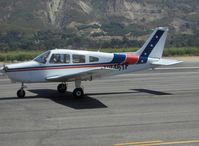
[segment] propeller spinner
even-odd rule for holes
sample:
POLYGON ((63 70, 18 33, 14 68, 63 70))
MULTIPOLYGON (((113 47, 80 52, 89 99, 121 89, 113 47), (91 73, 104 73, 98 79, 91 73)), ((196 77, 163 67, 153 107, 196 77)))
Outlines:
POLYGON ((0 68, 0 73, 6 73, 8 69, 8 68, 4 63, 3 67, 0 68))

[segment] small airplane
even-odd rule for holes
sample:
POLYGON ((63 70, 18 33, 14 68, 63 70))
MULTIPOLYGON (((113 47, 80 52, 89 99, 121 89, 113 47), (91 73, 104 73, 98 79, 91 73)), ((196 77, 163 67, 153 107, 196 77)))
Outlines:
POLYGON ((13 82, 21 82, 21 88, 17 92, 17 97, 21 98, 25 97, 24 83, 30 83, 53 82, 61 82, 57 87, 58 92, 63 93, 67 92, 67 82, 75 82, 75 88, 73 92, 73 97, 80 97, 84 96, 84 92, 80 82, 84 81, 91 80, 105 76, 118 75, 116 74, 128 73, 152 68, 153 69, 159 66, 164 65, 171 65, 176 64, 182 61, 163 59, 161 58, 162 56, 165 43, 168 31, 168 27, 157 27, 153 32, 148 39, 144 44, 138 51, 129 53, 108 53, 88 51, 79 50, 57 49, 47 51, 37 57, 31 61, 21 63, 6 65, 0 68, 0 72, 7 75, 9 79, 13 82))

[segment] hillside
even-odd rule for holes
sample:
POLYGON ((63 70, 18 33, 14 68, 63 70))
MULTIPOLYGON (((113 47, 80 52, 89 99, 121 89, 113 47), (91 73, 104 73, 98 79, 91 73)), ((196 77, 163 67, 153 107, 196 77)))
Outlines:
POLYGON ((26 49, 33 48, 73 47, 71 48, 88 47, 96 48, 103 47, 124 47, 139 46, 146 37, 146 34, 150 33, 152 28, 159 26, 168 26, 170 30, 169 46, 199 46, 199 1, 195 0, 73 0, 22 0, 18 1, 14 0, 0 0, 0 47, 9 49, 20 48, 26 49))

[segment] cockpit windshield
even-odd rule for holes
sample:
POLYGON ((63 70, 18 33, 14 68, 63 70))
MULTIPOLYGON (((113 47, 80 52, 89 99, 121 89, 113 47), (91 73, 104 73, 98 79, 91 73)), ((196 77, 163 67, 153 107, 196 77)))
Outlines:
POLYGON ((46 51, 48 52, 45 52, 35 58, 34 61, 36 61, 36 62, 45 64, 50 54, 50 51, 46 51))

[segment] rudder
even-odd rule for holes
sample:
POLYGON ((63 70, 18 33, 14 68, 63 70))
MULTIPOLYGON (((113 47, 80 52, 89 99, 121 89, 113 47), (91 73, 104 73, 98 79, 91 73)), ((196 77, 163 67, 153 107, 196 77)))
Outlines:
POLYGON ((145 43, 142 48, 137 51, 136 54, 137 55, 139 56, 138 64, 146 63, 149 57, 151 58, 155 58, 160 59, 162 57, 163 51, 165 44, 166 39, 168 31, 168 28, 166 27, 159 27, 155 29, 149 38, 145 43))

